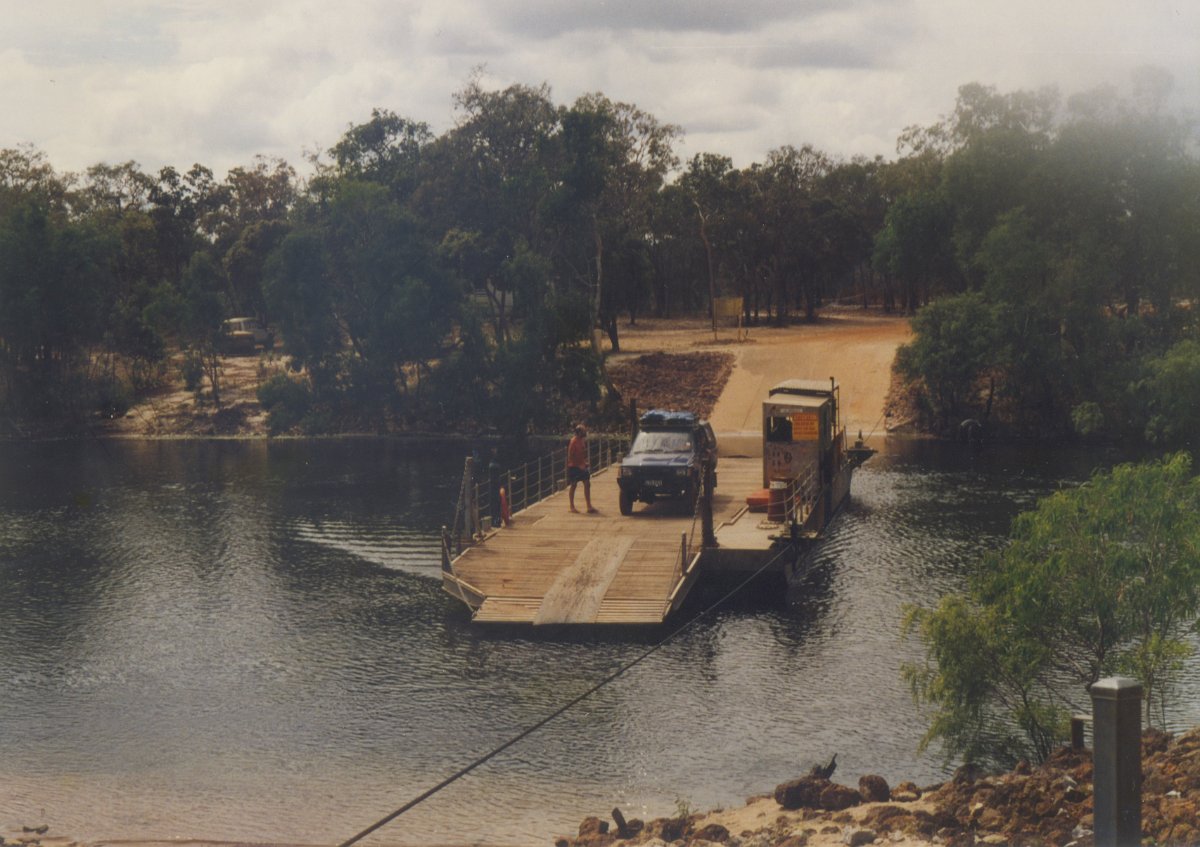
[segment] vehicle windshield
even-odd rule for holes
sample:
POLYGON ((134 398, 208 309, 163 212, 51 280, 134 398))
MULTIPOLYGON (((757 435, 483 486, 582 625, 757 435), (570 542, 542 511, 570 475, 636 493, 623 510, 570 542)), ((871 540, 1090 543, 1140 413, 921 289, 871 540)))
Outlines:
POLYGON ((690 435, 684 432, 670 431, 641 431, 636 437, 631 447, 630 454, 657 453, 678 453, 691 451, 692 443, 690 435))

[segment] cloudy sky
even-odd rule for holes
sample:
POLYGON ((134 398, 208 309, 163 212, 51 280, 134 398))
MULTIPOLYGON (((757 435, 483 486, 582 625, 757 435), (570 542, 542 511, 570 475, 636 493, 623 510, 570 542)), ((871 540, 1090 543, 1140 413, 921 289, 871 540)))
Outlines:
POLYGON ((684 129, 681 157, 704 151, 725 154, 744 167, 780 145, 811 143, 835 155, 893 155, 896 136, 907 124, 929 124, 952 108, 957 86, 975 80, 1005 91, 1054 85, 1067 94, 1104 84, 1125 87, 1132 69, 1153 64, 1174 75, 1176 106, 1200 111, 1200 3, 1190 0, 328 0, 0 0, 0 148, 31 143, 61 171, 133 159, 147 170, 201 162, 222 176, 231 167, 251 164, 256 154, 283 158, 302 169, 305 153, 330 147, 350 124, 368 119, 372 107, 386 108, 443 132, 456 121, 452 97, 480 66, 487 87, 548 83, 559 104, 592 90, 639 107, 684 129))

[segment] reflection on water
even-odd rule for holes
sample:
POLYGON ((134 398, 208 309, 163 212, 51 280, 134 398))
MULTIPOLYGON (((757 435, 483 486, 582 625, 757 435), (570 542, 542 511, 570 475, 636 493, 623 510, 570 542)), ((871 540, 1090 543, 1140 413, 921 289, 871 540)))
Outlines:
MULTIPOLYGON (((439 587, 438 529, 452 517, 463 453, 371 440, 319 442, 155 442, 0 445, 0 732, 0 827, 45 821, 74 838, 167 837, 323 842, 340 841, 513 735, 646 650, 671 630, 480 630, 439 587)), ((936 754, 915 753, 924 726, 898 673, 917 648, 897 639, 901 607, 956 588, 981 551, 1000 543, 1014 514, 1057 486, 1080 480, 1107 456, 995 448, 977 454, 944 444, 892 443, 855 478, 854 500, 835 523, 804 591, 775 602, 736 600, 701 618, 616 683, 380 832, 379 841, 526 843, 573 831, 582 817, 622 806, 632 817, 671 814, 680 799, 697 808, 740 803, 838 752, 839 778, 852 783, 865 772, 929 783, 947 773, 936 754)))

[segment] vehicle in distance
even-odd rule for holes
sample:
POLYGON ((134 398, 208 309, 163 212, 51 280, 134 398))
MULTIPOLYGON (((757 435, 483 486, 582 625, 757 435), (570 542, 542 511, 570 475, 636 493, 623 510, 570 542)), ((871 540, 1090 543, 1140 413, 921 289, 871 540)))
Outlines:
POLYGON ((638 430, 627 455, 622 458, 618 470, 619 504, 621 515, 631 515, 635 501, 651 503, 664 498, 680 498, 689 510, 693 509, 702 484, 702 473, 706 464, 712 474, 715 488, 717 454, 716 439, 710 424, 693 413, 661 410, 651 410, 641 416, 638 430))
POLYGON ((225 320, 222 325, 221 346, 222 352, 228 355, 252 355, 260 346, 265 350, 272 350, 274 342, 273 336, 257 319, 250 317, 235 317, 225 320))

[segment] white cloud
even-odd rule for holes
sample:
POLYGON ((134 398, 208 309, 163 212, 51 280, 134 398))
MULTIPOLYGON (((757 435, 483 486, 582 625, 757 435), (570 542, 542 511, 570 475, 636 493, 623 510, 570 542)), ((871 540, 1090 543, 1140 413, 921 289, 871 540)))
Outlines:
POLYGON ((32 142, 60 169, 80 170, 98 161, 138 160, 146 169, 202 162, 218 172, 249 163, 256 154, 280 156, 300 167, 303 151, 332 146, 349 125, 366 119, 374 107, 388 108, 444 132, 454 121, 452 97, 479 64, 496 85, 549 83, 561 103, 593 90, 634 104, 688 131, 681 157, 704 151, 729 155, 741 166, 763 158, 771 148, 809 142, 837 155, 892 155, 896 135, 905 125, 930 122, 952 109, 957 86, 977 80, 1005 91, 1055 84, 1066 94, 1104 83, 1124 86, 1137 65, 1160 64, 1176 77, 1178 102, 1195 103, 1200 92, 1200 5, 1185 2, 1104 0, 976 0, 877 0, 849 4, 835 0, 747 0, 733 5, 721 0, 594 0, 572 4, 551 0, 352 0, 339 4, 309 0, 262 0, 240 4, 193 0, 49 0, 8 9, 0 41, 0 147, 32 142))

